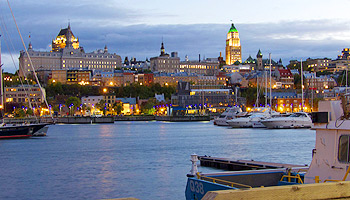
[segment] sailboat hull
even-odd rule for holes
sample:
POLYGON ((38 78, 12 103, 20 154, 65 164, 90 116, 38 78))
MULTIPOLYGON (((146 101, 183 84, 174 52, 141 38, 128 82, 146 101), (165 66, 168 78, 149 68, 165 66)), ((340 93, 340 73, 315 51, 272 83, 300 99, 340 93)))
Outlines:
POLYGON ((30 137, 39 130, 47 125, 48 124, 32 124, 30 125, 9 126, 6 126, 0 127, 0 139, 22 138, 28 138, 30 137))

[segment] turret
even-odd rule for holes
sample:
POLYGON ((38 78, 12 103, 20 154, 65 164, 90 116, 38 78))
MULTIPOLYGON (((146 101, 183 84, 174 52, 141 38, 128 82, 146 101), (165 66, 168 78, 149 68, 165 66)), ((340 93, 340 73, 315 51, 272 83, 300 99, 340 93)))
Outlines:
POLYGON ((161 44, 161 52, 160 56, 164 56, 165 54, 165 50, 163 42, 161 44))

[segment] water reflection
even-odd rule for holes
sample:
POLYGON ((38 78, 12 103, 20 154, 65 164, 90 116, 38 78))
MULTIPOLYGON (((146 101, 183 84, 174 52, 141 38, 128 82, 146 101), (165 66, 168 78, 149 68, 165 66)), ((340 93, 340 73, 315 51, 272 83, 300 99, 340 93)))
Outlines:
MULTIPOLYGON (((311 159, 311 151, 314 146, 315 131, 305 130, 298 130, 232 129, 214 126, 211 122, 188 122, 170 123, 153 121, 151 122, 118 122, 114 124, 84 125, 57 125, 50 127, 47 137, 37 139, 0 141, 0 174, 2 174, 0 199, 14 198, 19 199, 25 199, 29 196, 33 199, 100 199, 130 197, 134 197, 145 200, 150 199, 168 199, 170 194, 172 199, 184 199, 184 191, 186 183, 186 175, 192 167, 189 158, 192 153, 237 159, 251 159, 264 161, 285 162, 300 164, 309 163, 311 159), (17 191, 13 188, 22 188, 17 191)), ((199 168, 204 172, 214 170, 209 168, 199 168)))

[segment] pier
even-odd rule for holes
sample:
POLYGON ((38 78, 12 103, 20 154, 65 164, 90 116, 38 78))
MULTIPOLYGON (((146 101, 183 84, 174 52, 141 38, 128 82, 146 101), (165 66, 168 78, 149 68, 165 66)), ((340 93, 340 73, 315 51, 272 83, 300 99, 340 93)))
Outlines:
POLYGON ((263 162, 251 160, 232 160, 225 158, 212 157, 204 156, 198 156, 199 161, 201 166, 217 168, 218 169, 222 169, 230 171, 252 170, 257 169, 269 169, 286 168, 305 167, 305 165, 299 165, 287 164, 277 163, 263 162))
POLYGON ((184 122, 201 121, 210 121, 210 116, 206 116, 206 115, 204 116, 157 116, 154 118, 158 121, 162 121, 179 122, 184 122))
POLYGON ((83 124, 100 123, 114 123, 114 117, 91 117, 87 116, 89 117, 60 117, 55 119, 57 119, 56 123, 71 124, 83 124))

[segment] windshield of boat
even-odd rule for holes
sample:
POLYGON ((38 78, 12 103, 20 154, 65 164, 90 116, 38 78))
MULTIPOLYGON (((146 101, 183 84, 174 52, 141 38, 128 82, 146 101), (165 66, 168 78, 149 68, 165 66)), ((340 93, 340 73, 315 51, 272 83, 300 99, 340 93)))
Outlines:
POLYGON ((293 113, 293 114, 288 117, 305 117, 307 116, 303 113, 293 113))
POLYGON ((225 115, 220 115, 219 118, 225 118, 227 116, 225 115))

